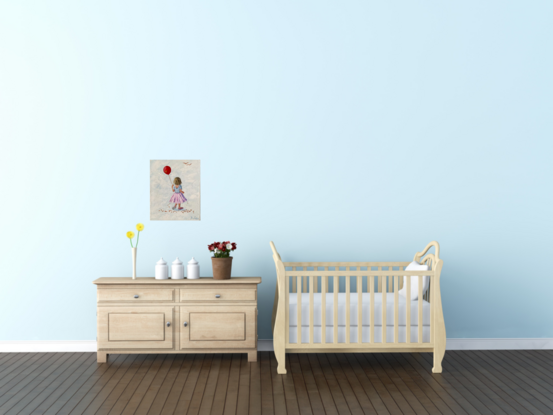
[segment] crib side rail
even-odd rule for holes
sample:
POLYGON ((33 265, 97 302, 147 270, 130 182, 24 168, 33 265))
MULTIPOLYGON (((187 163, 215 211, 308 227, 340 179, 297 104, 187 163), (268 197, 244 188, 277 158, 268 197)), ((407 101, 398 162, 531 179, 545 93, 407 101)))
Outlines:
POLYGON ((286 268, 291 268, 284 271, 284 287, 286 349, 332 348, 341 349, 358 349, 363 348, 386 349, 394 348, 429 349, 433 347, 433 323, 436 310, 429 294, 423 295, 423 276, 428 276, 432 285, 439 280, 439 270, 417 271, 404 271, 409 262, 376 262, 340 263, 288 263, 281 263, 286 268), (412 283, 418 285, 417 305, 412 313, 413 300, 408 294, 405 298, 404 317, 399 315, 400 303, 399 292, 403 285, 404 275, 406 283, 405 291, 410 292, 412 283), (290 294, 295 294, 296 309, 295 321, 289 321, 290 294), (363 302, 368 298, 362 294, 368 294, 370 304, 369 317, 364 313, 363 302), (423 318, 423 304, 430 302, 430 317, 423 318), (308 302, 308 316, 302 316, 302 304, 308 302), (352 298, 357 304, 355 317, 352 316, 352 298), (316 312, 314 299, 316 294, 321 300, 316 312), (393 304, 392 313, 388 316, 388 300, 393 304), (332 310, 328 313, 327 304, 332 300, 332 310), (381 303, 379 315, 376 304, 377 298, 381 303), (290 326, 295 330, 290 337, 290 326), (319 331, 316 341, 315 331, 319 331), (421 297, 426 301, 418 301, 421 297))
POLYGON ((404 267, 410 264, 410 262, 386 261, 382 262, 283 262, 285 267, 380 267, 385 266, 383 267, 394 266, 392 267, 402 266, 404 267))

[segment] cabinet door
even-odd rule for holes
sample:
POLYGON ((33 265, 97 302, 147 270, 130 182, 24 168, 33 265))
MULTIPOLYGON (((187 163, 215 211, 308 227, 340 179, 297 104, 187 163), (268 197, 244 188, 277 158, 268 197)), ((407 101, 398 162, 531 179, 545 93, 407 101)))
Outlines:
POLYGON ((182 349, 193 348, 255 348, 257 343, 256 322, 256 306, 180 306, 180 343, 182 349))
POLYGON ((98 349, 148 349, 173 348, 173 307, 98 307, 98 349))

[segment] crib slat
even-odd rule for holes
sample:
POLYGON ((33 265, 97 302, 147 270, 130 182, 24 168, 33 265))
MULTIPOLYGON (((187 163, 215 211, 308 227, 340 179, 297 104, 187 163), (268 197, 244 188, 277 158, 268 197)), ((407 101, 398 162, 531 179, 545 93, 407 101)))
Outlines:
POLYGON ((430 277, 429 282, 428 288, 426 292, 427 301, 430 302, 431 300, 431 279, 430 277))
POLYGON ((333 336, 333 343, 337 344, 338 342, 338 300, 339 282, 339 278, 338 276, 334 276, 334 282, 333 289, 334 299, 333 310, 334 314, 333 319, 333 327, 334 331, 333 336))
MULTIPOLYGON (((404 283, 403 277, 400 277, 399 287, 400 291, 403 287, 404 283)), ((398 267, 399 271, 403 270, 404 267, 400 266, 398 267)))
POLYGON ((418 290, 418 343, 423 343, 423 307, 422 290, 423 276, 419 276, 418 279, 419 279, 418 290))
POLYGON ((302 331, 302 288, 301 281, 302 283, 302 278, 301 276, 297 276, 296 278, 297 282, 296 286, 297 290, 296 289, 297 299, 297 343, 298 345, 302 343, 301 333, 302 331))
MULTIPOLYGON (((292 292, 293 292, 297 293, 296 278, 292 278, 292 292)), ((296 271, 296 267, 292 267, 292 270, 295 271, 296 271)))
MULTIPOLYGON (((289 307, 290 281, 290 277, 286 275, 285 280, 285 325, 286 329, 285 332, 286 344, 289 344, 289 331, 290 327, 289 320, 289 307)), ((294 277, 291 278, 294 279, 294 277)))
POLYGON ((409 276, 405 278, 406 282, 406 308, 407 306, 406 315, 406 341, 407 343, 411 343, 411 291, 411 277, 409 276))
POLYGON ((326 301, 327 285, 327 281, 328 281, 326 276, 321 276, 321 305, 322 309, 321 322, 321 344, 326 344, 326 301))
MULTIPOLYGON (((380 276, 378 279, 378 292, 381 293, 382 291, 382 279, 380 276)), ((381 266, 377 267, 378 270, 381 271, 383 267, 379 267, 381 266)))
POLYGON ((368 279, 369 279, 370 301, 370 340, 369 338, 370 343, 374 343, 374 328, 375 320, 374 316, 375 306, 374 283, 374 276, 369 276, 368 279))
POLYGON ((434 343, 434 336, 433 338, 434 332, 434 323, 433 325, 434 319, 434 309, 432 301, 432 296, 430 291, 430 287, 432 280, 430 276, 429 277, 429 286, 427 292, 428 300, 430 303, 430 342, 434 343))
POLYGON ((357 292, 358 298, 357 302, 358 316, 357 321, 358 319, 358 343, 361 344, 362 342, 362 305, 363 307, 362 298, 362 287, 363 277, 361 276, 357 276, 357 292))
POLYGON ((345 287, 346 293, 346 331, 345 342, 346 344, 350 344, 350 276, 346 275, 345 287))
POLYGON ((310 299, 309 306, 309 343, 313 345, 314 337, 314 290, 313 292, 314 284, 314 279, 317 277, 312 276, 310 277, 309 278, 309 295, 310 299))
MULTIPOLYGON (((303 292, 307 292, 308 284, 307 278, 306 276, 303 280, 303 292)), ((306 270, 306 267, 304 267, 304 270, 306 270)))
POLYGON ((387 276, 381 276, 380 278, 382 281, 382 285, 383 289, 381 294, 382 298, 382 343, 387 343, 386 331, 387 327, 387 306, 386 302, 387 298, 387 292, 386 288, 387 284, 387 276))
POLYGON ((398 306, 399 298, 399 276, 395 275, 397 276, 393 277, 395 281, 394 284, 394 343, 399 343, 398 337, 399 327, 399 320, 398 322, 399 314, 399 304, 398 306))
MULTIPOLYGON (((429 276, 429 281, 428 288, 425 294, 426 294, 427 300, 429 303, 431 300, 431 280, 429 276)), ((429 270, 432 270, 433 268, 433 264, 432 260, 429 260, 427 263, 429 270)), ((432 331, 432 325, 431 323, 430 327, 431 333, 432 331)), ((432 307, 431 309, 431 314, 432 312, 432 307)), ((432 318, 431 321, 432 323, 432 318)))

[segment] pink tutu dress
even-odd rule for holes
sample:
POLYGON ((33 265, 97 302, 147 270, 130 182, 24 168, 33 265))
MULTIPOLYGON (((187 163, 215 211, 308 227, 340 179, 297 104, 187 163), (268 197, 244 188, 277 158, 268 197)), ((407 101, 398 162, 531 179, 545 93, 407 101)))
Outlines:
POLYGON ((181 204, 187 201, 187 200, 184 195, 180 192, 183 186, 179 185, 178 186, 174 186, 174 192, 170 199, 170 203, 181 204))

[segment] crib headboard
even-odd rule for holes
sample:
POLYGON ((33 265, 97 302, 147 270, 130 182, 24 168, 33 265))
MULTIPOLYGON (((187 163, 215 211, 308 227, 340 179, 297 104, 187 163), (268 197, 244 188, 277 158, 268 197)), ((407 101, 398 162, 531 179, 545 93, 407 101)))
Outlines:
POLYGON ((279 295, 279 283, 284 280, 285 276, 285 268, 280 256, 276 249, 274 243, 270 240, 270 245, 273 252, 273 257, 275 264, 277 272, 277 283, 275 291, 275 296, 273 308, 272 319, 272 327, 274 331, 276 317, 279 301, 281 301, 281 297, 279 295))

